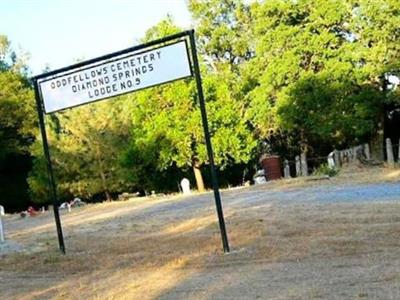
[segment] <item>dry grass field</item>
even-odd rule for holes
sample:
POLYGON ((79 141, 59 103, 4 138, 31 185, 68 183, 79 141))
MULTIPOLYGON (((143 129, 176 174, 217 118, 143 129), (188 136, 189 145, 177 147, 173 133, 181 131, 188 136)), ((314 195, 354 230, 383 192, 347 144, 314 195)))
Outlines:
POLYGON ((283 180, 261 185, 224 191, 222 197, 231 250, 230 254, 223 254, 212 193, 152 198, 138 198, 123 202, 114 202, 91 205, 61 213, 66 243, 67 255, 61 255, 58 250, 52 213, 47 212, 37 217, 21 219, 18 215, 7 216, 4 220, 8 241, 20 246, 20 252, 3 253, 0 257, 0 299, 288 299, 400 299, 400 170, 380 168, 366 169, 353 166, 331 180, 307 180, 303 179, 283 180))

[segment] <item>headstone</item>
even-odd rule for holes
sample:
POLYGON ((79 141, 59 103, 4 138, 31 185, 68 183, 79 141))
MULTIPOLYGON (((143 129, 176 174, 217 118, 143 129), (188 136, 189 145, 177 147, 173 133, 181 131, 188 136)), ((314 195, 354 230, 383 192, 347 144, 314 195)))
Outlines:
POLYGON ((355 158, 360 161, 360 160, 365 158, 364 150, 364 146, 362 145, 358 146, 357 146, 356 150, 356 154, 355 158))
POLYGON ((303 176, 308 176, 308 169, 306 153, 303 152, 301 155, 301 172, 303 176))
POLYGON ((329 168, 331 169, 335 169, 336 166, 335 165, 334 152, 332 151, 333 152, 329 153, 327 161, 328 163, 329 168))
POLYGON ((267 182, 264 169, 259 169, 261 170, 257 170, 253 178, 254 179, 254 183, 257 184, 262 184, 267 182))
POLYGON ((345 150, 342 152, 343 156, 342 154, 342 159, 343 163, 348 163, 349 161, 348 156, 348 152, 349 151, 345 150))
POLYGON ((300 157, 298 156, 295 157, 296 174, 297 177, 301 176, 301 168, 300 157))
POLYGON ((4 243, 5 242, 4 233, 3 223, 2 219, 2 215, 0 215, 0 243, 4 243))
POLYGON ((359 146, 355 146, 353 150, 353 160, 356 160, 357 158, 358 149, 361 148, 359 146))
POLYGON ((284 162, 284 178, 288 178, 292 177, 290 175, 290 168, 288 160, 285 159, 284 162))
POLYGON ((370 152, 370 148, 368 143, 367 143, 365 144, 364 145, 364 153, 367 160, 370 160, 371 158, 370 152))
POLYGON ((386 142, 387 160, 388 164, 390 167, 394 167, 394 159, 392 143, 390 138, 388 138, 387 137, 386 142))
POLYGON ((338 168, 342 167, 341 166, 340 161, 340 152, 338 150, 334 150, 333 153, 333 157, 335 166, 338 168))
POLYGON ((187 178, 183 178, 181 182, 182 191, 184 195, 186 195, 191 194, 190 187, 190 182, 187 178))
POLYGON ((399 138, 398 152, 398 160, 397 160, 399 164, 400 162, 400 140, 399 138))

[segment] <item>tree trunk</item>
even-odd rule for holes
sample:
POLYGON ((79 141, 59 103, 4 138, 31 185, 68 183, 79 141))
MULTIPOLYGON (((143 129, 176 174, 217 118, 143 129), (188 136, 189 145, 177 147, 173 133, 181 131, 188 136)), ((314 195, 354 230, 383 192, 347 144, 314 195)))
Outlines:
POLYGON ((193 165, 193 169, 195 177, 197 188, 199 192, 203 192, 205 191, 203 179, 202 174, 200 169, 200 165, 198 162, 194 162, 193 165))
POLYGON ((105 190, 105 193, 107 201, 111 201, 112 199, 110 194, 108 190, 105 190))
POLYGON ((303 130, 300 135, 300 148, 301 152, 300 157, 300 162, 301 176, 308 176, 308 167, 307 160, 309 149, 308 143, 308 139, 306 138, 305 137, 303 130))
POLYGON ((107 201, 111 201, 112 199, 109 191, 107 185, 106 174, 105 176, 103 165, 100 154, 100 150, 98 146, 97 147, 96 158, 97 158, 99 169, 99 173, 101 180, 102 185, 107 201))
POLYGON ((371 147, 371 158, 374 160, 379 161, 383 161, 384 159, 384 114, 383 109, 382 109, 378 124, 377 123, 377 128, 374 134, 371 138, 371 143, 370 141, 371 147))
POLYGON ((102 185, 107 201, 111 201, 112 199, 109 191, 107 187, 107 182, 106 177, 103 171, 101 169, 100 173, 101 181, 102 181, 102 185))

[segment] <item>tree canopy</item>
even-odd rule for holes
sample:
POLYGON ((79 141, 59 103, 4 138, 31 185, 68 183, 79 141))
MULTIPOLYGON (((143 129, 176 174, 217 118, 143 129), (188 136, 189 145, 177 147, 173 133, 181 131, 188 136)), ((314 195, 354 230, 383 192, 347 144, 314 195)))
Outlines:
POLYGON ((250 104, 249 116, 262 138, 283 132, 298 134, 301 143, 310 145, 320 142, 330 142, 334 146, 342 146, 375 134, 379 129, 377 125, 383 112, 383 106, 388 99, 385 74, 397 74, 399 59, 399 36, 398 25, 400 4, 396 1, 322 1, 317 0, 287 1, 275 0, 252 4, 254 46, 256 55, 246 66, 256 82, 256 86, 248 95, 250 104))
MULTIPOLYGON (((370 141, 377 158, 382 158, 384 123, 400 105, 400 92, 392 79, 400 75, 400 2, 396 0, 273 0, 252 2, 236 0, 189 0, 188 5, 195 26, 203 85, 216 164, 220 172, 244 173, 253 168, 262 151, 288 157, 303 150, 311 155, 325 155, 331 150, 370 141)), ((190 78, 119 97, 113 100, 53 114, 46 119, 53 161, 56 171, 59 193, 63 199, 77 195, 88 199, 113 198, 116 194, 126 191, 146 190, 171 191, 177 189, 177 184, 184 176, 195 179, 199 190, 204 189, 203 174, 207 183, 206 169, 208 161, 195 85, 190 78)), ((10 154, 33 155, 33 166, 28 180, 34 201, 47 202, 47 178, 40 140, 37 130, 32 89, 28 80, 24 54, 17 54, 11 49, 9 39, 0 35, 0 162, 10 154)), ((163 21, 148 29, 142 41, 149 41, 181 31, 168 15, 163 21)))
POLYGON ((26 178, 30 165, 30 155, 29 146, 33 142, 36 131, 36 113, 34 107, 33 93, 31 89, 30 84, 26 77, 26 68, 24 55, 17 55, 6 36, 0 35, 0 192, 1 196, 0 203, 8 208, 15 209, 27 202, 29 198, 27 189, 26 178))
MULTIPOLYGON (((142 153, 154 162, 155 157, 156 167, 161 170, 174 166, 185 169, 190 168, 194 169, 197 185, 200 190, 204 189, 200 168, 208 162, 200 111, 196 98, 196 89, 191 79, 140 92, 134 98, 134 106, 132 110, 132 139, 130 157, 133 158, 132 152, 139 157, 142 153), (148 154, 148 146, 155 143, 158 147, 149 147, 158 152, 152 155, 148 154)), ((240 115, 243 110, 240 102, 236 102, 232 95, 226 75, 221 72, 217 75, 205 73, 203 82, 208 111, 210 132, 214 149, 215 160, 219 167, 223 168, 230 164, 248 161, 256 144, 250 131, 240 115)), ((179 31, 179 28, 174 27, 170 20, 166 20, 156 27, 149 30, 147 37, 155 38, 179 31)))
POLYGON ((10 47, 10 43, 6 37, 0 35, 0 128, 0 163, 9 154, 20 154, 27 153, 28 147, 34 133, 35 123, 35 114, 33 98, 33 94, 26 78, 24 74, 20 72, 22 62, 17 57, 10 47))

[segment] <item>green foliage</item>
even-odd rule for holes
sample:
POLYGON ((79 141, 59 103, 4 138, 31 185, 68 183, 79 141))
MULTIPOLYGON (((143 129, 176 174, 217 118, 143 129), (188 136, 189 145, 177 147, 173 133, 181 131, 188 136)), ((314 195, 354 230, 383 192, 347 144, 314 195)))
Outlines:
POLYGON ((256 56, 244 67, 257 83, 248 95, 249 102, 248 117, 262 138, 272 138, 283 133, 297 135, 299 143, 311 145, 322 143, 330 143, 334 146, 356 142, 373 134, 384 104, 389 99, 388 92, 385 88, 384 74, 397 72, 400 57, 398 22, 400 5, 398 1, 330 1, 314 0, 290 1, 275 0, 252 4, 252 10, 256 56))
POLYGON ((334 168, 329 167, 328 164, 321 164, 318 168, 314 170, 313 175, 320 176, 326 175, 330 177, 332 177, 336 176, 339 172, 339 170, 334 168))
MULTIPOLYGON (((400 65, 400 14, 400 2, 396 0, 276 0, 245 2, 238 0, 190 0, 188 4, 195 24, 208 117, 216 164, 221 171, 231 170, 255 160, 265 141, 270 150, 289 155, 299 151, 299 146, 316 154, 370 139, 377 131, 386 107, 398 107, 400 103, 399 89, 392 89, 387 79, 389 75, 399 75, 400 65)), ((163 190, 174 189, 182 176, 190 176, 191 168, 198 169, 208 163, 201 118, 194 81, 187 79, 120 97, 121 100, 89 105, 57 114, 47 119, 49 139, 61 197, 76 195, 89 198, 101 194, 109 195, 130 189, 163 190)), ((26 153, 35 133, 35 115, 31 89, 24 76, 23 58, 17 56, 11 49, 7 38, 0 36, 0 145, 0 161, 10 153, 26 153)), ((30 149, 35 159, 29 182, 35 202, 47 201, 47 177, 39 136, 30 149)), ((169 16, 148 30, 143 41, 152 40, 181 31, 169 16)), ((327 173, 326 166, 321 166, 317 172, 327 173)))
POLYGON ((251 16, 248 7, 238 0, 208 0, 204 1, 198 0, 189 0, 189 8, 193 17, 196 21, 196 32, 199 42, 199 51, 203 54, 206 61, 215 69, 219 69, 219 64, 227 64, 233 67, 241 61, 248 59, 253 55, 252 51, 249 45, 250 23, 251 16))
POLYGON ((165 19, 161 20, 157 25, 152 27, 147 30, 143 39, 142 38, 143 42, 145 42, 158 39, 163 37, 177 33, 181 31, 181 29, 174 24, 173 19, 169 14, 165 19))
POLYGON ((0 72, 0 163, 8 154, 23 154, 27 152, 27 146, 29 145, 34 133, 35 117, 33 94, 31 89, 26 80, 22 75, 10 70, 0 72))
POLYGON ((0 72, 7 71, 12 71, 19 74, 26 75, 28 69, 26 64, 28 56, 28 53, 16 53, 11 47, 11 43, 7 37, 7 36, 0 34, 0 72))
MULTIPOLYGON (((204 142, 204 135, 201 120, 200 110, 195 101, 195 91, 192 83, 178 82, 167 86, 139 93, 135 100, 132 116, 133 124, 132 141, 137 149, 143 153, 143 158, 152 161, 157 160, 159 169, 166 169, 174 163, 179 167, 191 167, 194 161, 207 162, 207 154, 204 142), (149 148, 158 151, 158 155, 149 154, 149 148)), ((229 88, 221 84, 216 76, 209 76, 204 81, 205 95, 208 100, 207 106, 210 131, 215 152, 216 163, 222 167, 233 161, 242 162, 247 162, 255 143, 250 132, 240 117, 240 107, 229 95, 229 88)))
MULTIPOLYGON (((196 90, 193 80, 186 80, 143 91, 135 96, 132 111, 132 122, 133 126, 130 149, 123 162, 137 172, 138 165, 146 166, 150 169, 160 171, 175 167, 186 170, 197 165, 202 165, 208 163, 208 158, 204 140, 204 136, 200 111, 196 98, 196 90)), ((215 161, 221 169, 233 163, 247 162, 256 144, 249 129, 241 117, 243 113, 243 108, 240 102, 235 101, 230 86, 230 72, 224 73, 220 70, 219 74, 206 74, 203 81, 204 92, 206 97, 210 132, 214 149, 215 161)), ((152 38, 162 36, 165 32, 170 33, 173 26, 162 22, 159 27, 150 29, 152 38)))
MULTIPOLYGON (((105 102, 88 105, 59 113, 48 119, 47 129, 53 164, 55 171, 59 196, 63 198, 79 195, 80 197, 89 198, 99 194, 103 194, 110 200, 112 193, 127 189, 130 185, 124 179, 124 170, 120 167, 119 160, 120 154, 127 146, 129 127, 126 115, 124 101, 114 100, 111 102, 105 102)), ((47 178, 44 158, 40 137, 32 147, 32 152, 35 157, 33 169, 28 180, 34 201, 39 203, 47 201, 47 178)))
POLYGON ((22 154, 26 154, 30 143, 34 134, 34 129, 35 125, 34 120, 36 119, 34 105, 33 92, 24 74, 20 72, 24 62, 19 59, 15 53, 10 47, 10 43, 6 36, 0 35, 0 166, 7 155, 22 154))
MULTIPOLYGON (((36 203, 41 204, 47 204, 50 202, 49 195, 49 180, 46 165, 46 161, 44 157, 43 151, 43 147, 42 142, 40 136, 37 136, 36 140, 31 147, 30 151, 33 158, 33 165, 28 175, 27 181, 29 186, 29 190, 31 199, 36 203)), ((59 195, 63 196, 62 195, 59 190, 59 195)))
POLYGON ((350 72, 337 79, 330 74, 321 71, 319 74, 305 74, 303 78, 294 84, 282 89, 279 100, 276 105, 277 109, 277 125, 283 130, 299 132, 301 138, 311 144, 314 144, 322 141, 330 143, 334 147, 340 147, 349 141, 360 142, 356 140, 361 138, 373 131, 377 115, 376 107, 381 104, 380 94, 375 88, 365 84, 355 85, 347 79, 352 77, 350 72))
POLYGON ((6 36, 0 35, 0 189, 2 197, 0 197, 0 204, 6 207, 7 211, 16 210, 26 207, 28 200, 27 186, 25 179, 30 166, 29 147, 33 140, 36 130, 36 113, 34 107, 34 101, 32 89, 26 77, 26 67, 24 57, 18 56, 12 49, 9 41, 6 36))

